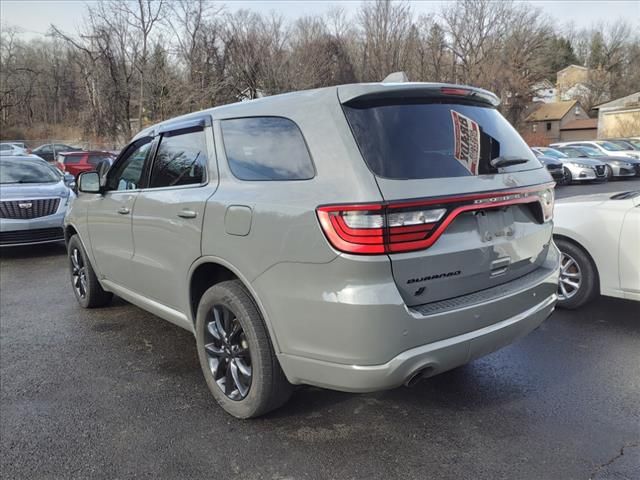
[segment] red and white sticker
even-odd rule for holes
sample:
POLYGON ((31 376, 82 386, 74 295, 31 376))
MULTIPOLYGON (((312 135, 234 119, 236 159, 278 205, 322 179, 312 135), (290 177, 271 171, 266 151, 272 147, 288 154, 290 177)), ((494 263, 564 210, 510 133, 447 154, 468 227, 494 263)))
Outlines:
POLYGON ((478 123, 463 115, 451 109, 454 131, 454 140, 455 144, 454 153, 455 158, 461 163, 474 175, 478 175, 478 167, 480 156, 480 131, 478 123))

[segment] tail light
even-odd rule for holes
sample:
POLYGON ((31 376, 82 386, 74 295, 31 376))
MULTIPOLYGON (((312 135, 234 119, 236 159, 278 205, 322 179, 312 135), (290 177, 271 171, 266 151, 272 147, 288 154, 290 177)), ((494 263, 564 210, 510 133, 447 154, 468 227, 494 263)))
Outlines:
POLYGON ((553 186, 545 185, 543 189, 539 187, 505 192, 496 192, 399 203, 381 203, 357 205, 335 205, 318 207, 317 212, 320 224, 327 238, 333 247, 342 252, 358 254, 378 254, 406 252, 425 249, 433 245, 455 218, 465 211, 481 210, 525 203, 539 204, 543 223, 552 220, 554 197, 553 186))

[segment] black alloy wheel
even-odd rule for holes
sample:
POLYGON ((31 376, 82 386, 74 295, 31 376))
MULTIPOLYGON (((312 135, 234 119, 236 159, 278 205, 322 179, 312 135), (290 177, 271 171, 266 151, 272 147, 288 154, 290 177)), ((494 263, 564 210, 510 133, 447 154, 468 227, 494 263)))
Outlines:
POLYGON ((228 307, 221 305, 214 305, 210 313, 210 317, 206 323, 205 342, 204 346, 208 359, 209 368, 217 385, 226 396, 232 400, 243 400, 247 395, 251 387, 253 373, 249 345, 244 332, 235 314, 228 307))

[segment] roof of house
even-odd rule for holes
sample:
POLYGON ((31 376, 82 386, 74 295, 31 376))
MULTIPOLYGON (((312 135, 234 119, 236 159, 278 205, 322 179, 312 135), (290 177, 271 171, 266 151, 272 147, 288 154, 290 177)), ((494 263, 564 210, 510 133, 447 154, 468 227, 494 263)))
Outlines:
POLYGON ((570 101, 565 101, 549 103, 543 105, 527 117, 526 121, 531 122, 555 120, 560 120, 576 105, 577 101, 575 99, 570 101))
POLYGON ((558 74, 565 71, 565 70, 572 69, 588 70, 588 68, 584 67, 584 66, 572 64, 562 69, 557 72, 558 74))
POLYGON ((559 129, 561 130, 586 130, 597 129, 597 124, 598 120, 594 118, 587 119, 577 119, 570 122, 559 129))
POLYGON ((593 109, 607 108, 624 107, 627 103, 636 102, 640 102, 640 90, 638 92, 603 103, 594 106, 593 109))

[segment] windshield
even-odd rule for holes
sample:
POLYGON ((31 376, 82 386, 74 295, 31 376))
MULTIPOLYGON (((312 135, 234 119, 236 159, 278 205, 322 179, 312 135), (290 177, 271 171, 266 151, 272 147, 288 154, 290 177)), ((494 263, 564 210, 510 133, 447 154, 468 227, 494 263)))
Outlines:
POLYGON ((344 106, 345 113, 363 157, 372 172, 377 176, 393 179, 415 179, 455 177, 501 173, 541 168, 540 164, 528 146, 500 113, 493 108, 453 103, 399 103, 395 102, 344 106), (504 167, 497 168, 490 161, 498 157, 504 160, 504 167))
POLYGON ((552 148, 541 148, 540 150, 544 155, 549 156, 555 158, 567 158, 568 156, 560 151, 552 148))
POLYGON ((598 146, 599 145, 603 148, 608 151, 622 151, 626 150, 625 148, 611 142, 605 141, 601 141, 603 142, 598 142, 598 146))
POLYGON ((54 183, 60 181, 60 176, 55 173, 48 165, 37 162, 24 160, 16 162, 8 162, 4 161, 0 162, 0 184, 30 183, 54 183))

